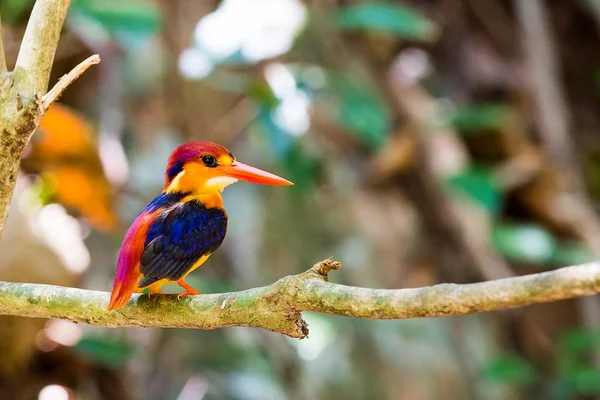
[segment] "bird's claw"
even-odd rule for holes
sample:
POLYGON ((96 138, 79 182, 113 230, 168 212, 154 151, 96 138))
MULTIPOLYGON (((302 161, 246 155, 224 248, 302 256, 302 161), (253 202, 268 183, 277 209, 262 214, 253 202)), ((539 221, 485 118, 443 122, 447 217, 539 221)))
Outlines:
POLYGON ((160 291, 150 291, 152 292, 148 292, 147 295, 149 299, 153 297, 154 295, 158 294, 162 294, 162 292, 160 291))
POLYGON ((193 288, 193 287, 186 283, 184 279, 182 278, 177 281, 177 284, 182 287, 185 291, 177 295, 177 299, 179 300, 183 297, 189 295, 196 295, 200 294, 200 292, 193 288))
POLYGON ((186 291, 181 293, 177 295, 177 300, 179 300, 184 297, 190 295, 196 295, 200 294, 200 292, 193 290, 195 291, 186 291))

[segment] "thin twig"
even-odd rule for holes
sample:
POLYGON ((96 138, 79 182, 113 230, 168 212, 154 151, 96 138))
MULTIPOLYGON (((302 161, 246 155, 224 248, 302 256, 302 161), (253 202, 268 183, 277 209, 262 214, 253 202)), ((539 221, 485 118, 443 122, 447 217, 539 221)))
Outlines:
POLYGON ((465 315, 473 313, 499 310, 596 294, 600 291, 600 262, 562 268, 548 272, 471 284, 442 284, 423 288, 390 290, 353 287, 327 282, 327 274, 333 269, 338 269, 340 264, 327 258, 302 274, 285 277, 268 286, 237 292, 191 296, 177 302, 175 295, 157 295, 149 299, 146 295, 135 295, 124 308, 111 312, 106 310, 109 299, 109 293, 46 285, 0 282, 0 315, 14 315, 27 317, 58 318, 108 327, 178 327, 208 329, 235 326, 258 327, 301 339, 309 335, 306 323, 302 320, 301 311, 308 311, 370 319, 400 319, 465 315))
POLYGON ((68 73, 59 79, 59 80, 51 90, 47 94, 42 97, 42 103, 45 112, 49 108, 51 104, 59 98, 69 85, 73 83, 78 78, 91 66, 100 63, 100 58, 98 54, 96 54, 89 57, 80 63, 68 73))

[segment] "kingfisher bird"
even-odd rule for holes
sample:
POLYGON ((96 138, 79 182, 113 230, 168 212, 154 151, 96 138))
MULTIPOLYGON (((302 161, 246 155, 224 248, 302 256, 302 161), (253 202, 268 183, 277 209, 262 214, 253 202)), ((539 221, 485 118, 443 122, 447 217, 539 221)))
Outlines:
POLYGON ((294 184, 281 177, 241 163, 223 146, 209 142, 189 142, 178 147, 170 155, 165 174, 165 183, 162 193, 152 200, 132 223, 125 236, 119 252, 115 277, 108 310, 114 310, 125 306, 133 293, 149 289, 149 295, 161 293, 163 284, 177 282, 184 290, 178 297, 200 293, 185 282, 186 275, 201 266, 222 243, 226 234, 228 217, 224 209, 221 193, 226 187, 240 180, 260 184, 289 186, 294 184))

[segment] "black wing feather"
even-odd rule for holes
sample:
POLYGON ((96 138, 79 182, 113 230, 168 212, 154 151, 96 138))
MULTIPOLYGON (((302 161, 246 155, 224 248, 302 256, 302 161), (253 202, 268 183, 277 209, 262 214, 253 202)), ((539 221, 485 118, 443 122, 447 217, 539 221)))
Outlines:
POLYGON ((200 258, 215 251, 221 244, 225 236, 227 227, 227 216, 222 209, 212 208, 208 209, 196 201, 180 203, 159 215, 149 228, 145 247, 141 257, 140 268, 143 277, 140 281, 139 287, 145 287, 162 279, 166 279, 174 281, 180 279, 194 264, 200 258))

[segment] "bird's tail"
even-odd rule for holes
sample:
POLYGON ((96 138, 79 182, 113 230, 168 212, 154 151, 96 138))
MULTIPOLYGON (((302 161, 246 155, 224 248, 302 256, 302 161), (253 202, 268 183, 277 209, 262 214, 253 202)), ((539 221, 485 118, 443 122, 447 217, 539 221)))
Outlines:
POLYGON ((109 311, 118 309, 125 306, 136 289, 141 276, 138 265, 131 265, 129 257, 122 252, 117 263, 117 269, 114 281, 108 308, 109 311))
POLYGON ((108 310, 113 310, 118 309, 126 305, 131 296, 137 288, 138 283, 142 276, 139 269, 139 263, 144 247, 147 230, 150 222, 152 222, 154 214, 141 213, 133 223, 126 234, 119 252, 115 277, 108 310))
POLYGON ((134 292, 136 287, 135 280, 131 285, 128 281, 122 282, 117 282, 115 279, 108 308, 109 311, 115 310, 121 308, 125 306, 134 292))

